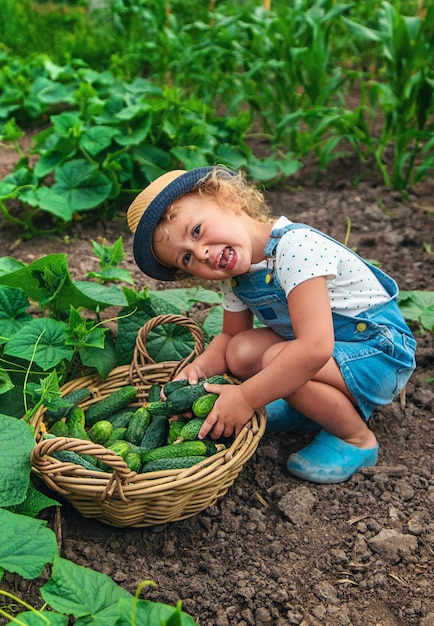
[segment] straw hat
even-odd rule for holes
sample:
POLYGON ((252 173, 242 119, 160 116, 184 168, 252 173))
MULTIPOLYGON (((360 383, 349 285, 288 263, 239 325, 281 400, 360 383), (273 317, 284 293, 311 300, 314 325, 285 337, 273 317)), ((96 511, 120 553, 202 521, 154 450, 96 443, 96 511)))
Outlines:
POLYGON ((156 259, 152 247, 152 240, 153 232, 163 214, 173 202, 193 189, 199 181, 206 178, 215 170, 224 172, 232 177, 237 173, 221 166, 216 167, 208 166, 193 169, 189 171, 181 170, 174 170, 161 175, 149 185, 137 196, 128 209, 127 216, 128 225, 134 234, 133 251, 135 260, 139 268, 147 275, 157 280, 170 281, 175 280, 176 268, 165 266, 156 259))

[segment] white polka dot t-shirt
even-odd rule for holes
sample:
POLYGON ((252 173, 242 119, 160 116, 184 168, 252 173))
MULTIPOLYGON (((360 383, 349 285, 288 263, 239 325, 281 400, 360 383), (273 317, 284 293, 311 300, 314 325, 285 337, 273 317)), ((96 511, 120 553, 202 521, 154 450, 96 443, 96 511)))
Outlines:
MULTIPOLYGON (((282 287, 287 295, 299 284, 311 278, 325 276, 332 310, 344 315, 352 316, 386 301, 390 298, 383 286, 365 263, 349 249, 321 234, 306 227, 287 231, 281 238, 277 246, 276 253, 275 271, 282 287)), ((244 310, 248 307, 236 297, 231 286, 231 280, 227 279, 221 283, 223 309, 233 312, 244 310)), ((282 217, 275 223, 274 228, 281 228, 290 222, 286 217, 282 217)), ((259 264, 251 265, 250 272, 266 267, 265 261, 259 264)))

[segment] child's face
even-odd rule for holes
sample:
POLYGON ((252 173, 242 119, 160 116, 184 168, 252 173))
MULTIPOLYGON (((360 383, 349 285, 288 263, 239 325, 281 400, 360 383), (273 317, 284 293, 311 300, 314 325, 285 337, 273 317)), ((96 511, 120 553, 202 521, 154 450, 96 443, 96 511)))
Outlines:
POLYGON ((153 237, 153 249, 156 256, 162 263, 199 277, 210 280, 220 280, 247 272, 252 262, 252 243, 248 226, 250 219, 245 212, 222 206, 213 198, 191 193, 184 196, 175 202, 177 213, 174 219, 155 229, 153 237))

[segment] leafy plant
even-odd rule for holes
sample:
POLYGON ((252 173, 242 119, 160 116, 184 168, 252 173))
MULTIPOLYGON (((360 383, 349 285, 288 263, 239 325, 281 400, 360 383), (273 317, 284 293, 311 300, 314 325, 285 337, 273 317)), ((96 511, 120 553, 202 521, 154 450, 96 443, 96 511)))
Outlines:
POLYGON ((432 333, 434 333, 434 292, 428 292, 417 290, 412 291, 400 291, 398 298, 398 302, 401 310, 404 316, 408 321, 416 323, 421 329, 427 330, 432 333))
POLYGON ((0 589, 0 594, 26 609, 17 616, 2 608, 0 614, 12 622, 23 624, 45 623, 55 625, 101 623, 107 626, 139 624, 151 626, 158 623, 164 626, 193 626, 197 623, 181 609, 181 601, 174 607, 161 603, 139 599, 142 588, 146 585, 156 585, 151 581, 144 581, 138 588, 134 596, 119 586, 108 576, 89 568, 81 566, 59 556, 55 533, 47 527, 44 521, 13 513, 0 507, 0 523, 3 530, 0 554, 0 581, 5 570, 16 574, 27 580, 37 580, 47 565, 51 565, 51 575, 39 590, 44 603, 39 610, 4 589, 0 589))
POLYGON ((434 168, 434 158, 432 150, 434 144, 432 115, 434 106, 433 91, 432 54, 429 44, 434 24, 434 7, 430 5, 424 19, 420 16, 407 17, 385 0, 378 13, 377 28, 368 27, 343 17, 348 27, 364 44, 373 43, 379 47, 377 74, 381 76, 381 81, 368 76, 366 80, 366 88, 369 93, 370 107, 365 111, 370 119, 382 119, 381 132, 379 138, 372 134, 364 113, 360 114, 358 127, 361 143, 373 156, 386 184, 404 190, 411 184, 415 184, 434 168), (385 162, 386 152, 390 147, 393 155, 391 173, 385 162))

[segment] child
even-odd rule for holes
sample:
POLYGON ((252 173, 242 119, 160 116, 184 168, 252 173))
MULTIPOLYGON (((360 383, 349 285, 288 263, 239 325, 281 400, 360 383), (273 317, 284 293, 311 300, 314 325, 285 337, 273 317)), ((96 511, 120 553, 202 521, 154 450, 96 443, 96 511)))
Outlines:
POLYGON ((177 375, 193 384, 200 378, 228 372, 244 381, 238 385, 208 385, 207 391, 217 393, 219 397, 200 432, 201 439, 208 434, 216 438, 238 434, 257 408, 265 406, 268 430, 288 431, 297 428, 320 431, 306 448, 289 456, 287 466, 290 473, 302 479, 317 483, 333 483, 347 480, 362 467, 375 465, 378 457, 378 442, 366 423, 375 407, 389 403, 404 386, 415 368, 416 343, 397 305, 397 286, 394 280, 333 239, 309 226, 292 222, 283 216, 273 222, 267 218, 268 208, 261 193, 245 181, 242 176, 221 166, 167 172, 155 180, 136 197, 128 211, 128 224, 135 234, 133 245, 135 260, 144 273, 157 280, 171 281, 188 277, 221 282, 223 311, 223 330, 197 358, 177 375), (262 328, 252 328, 254 315, 264 324, 262 328))

